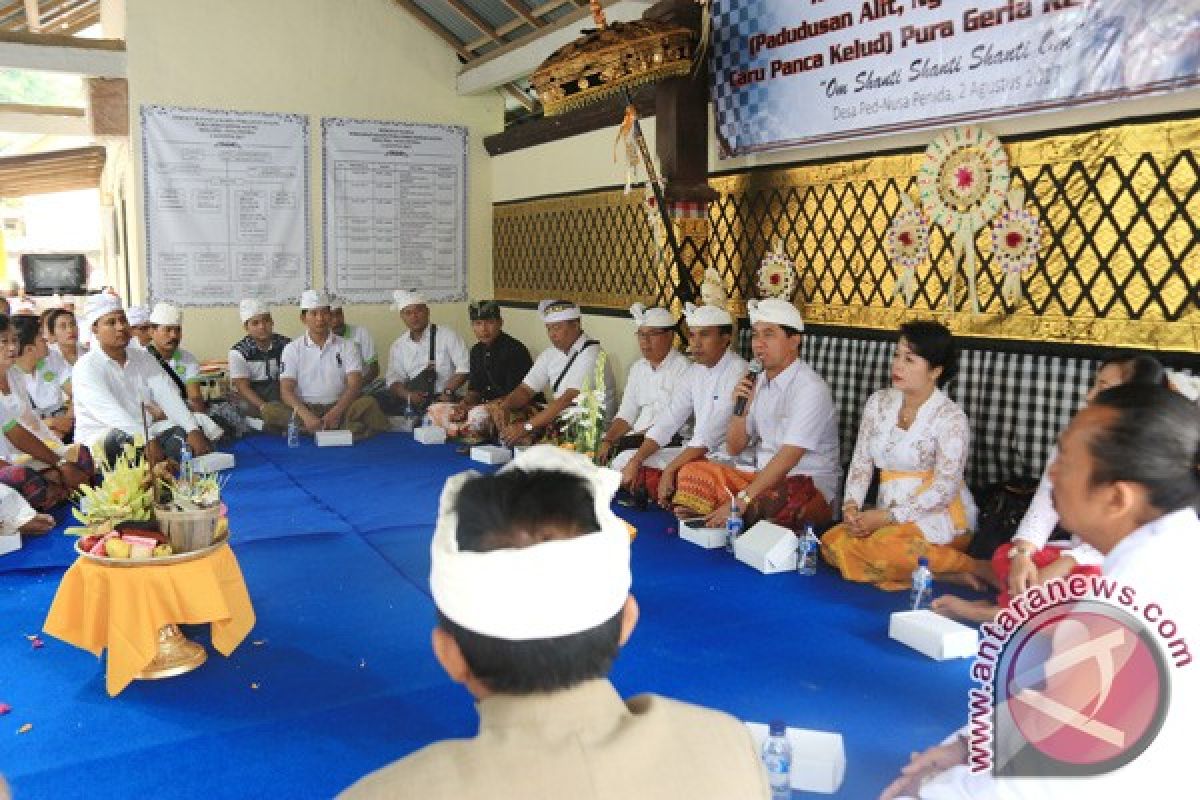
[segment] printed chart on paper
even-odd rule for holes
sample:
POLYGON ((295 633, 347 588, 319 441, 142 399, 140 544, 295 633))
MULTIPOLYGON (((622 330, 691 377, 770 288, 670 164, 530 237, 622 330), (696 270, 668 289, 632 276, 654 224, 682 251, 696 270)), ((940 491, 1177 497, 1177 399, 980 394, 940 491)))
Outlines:
POLYGON ((434 301, 462 300, 466 294, 466 128, 458 126, 329 118, 323 119, 324 209, 324 253, 328 291, 347 302, 378 303, 390 301, 393 289, 417 289, 434 301))
POLYGON ((310 284, 308 117, 299 115, 146 106, 142 107, 143 161, 149 290, 151 298, 189 306, 233 304, 248 296, 277 304, 292 304, 310 284))

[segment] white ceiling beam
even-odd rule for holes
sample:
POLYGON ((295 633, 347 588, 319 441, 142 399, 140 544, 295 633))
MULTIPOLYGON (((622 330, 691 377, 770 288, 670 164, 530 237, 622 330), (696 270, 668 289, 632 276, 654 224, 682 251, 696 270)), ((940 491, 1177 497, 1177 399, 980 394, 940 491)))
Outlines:
POLYGON ((0 34, 0 68, 14 68, 67 73, 98 77, 121 78, 126 77, 126 56, 124 42, 110 39, 90 39, 54 34, 35 34, 6 32, 0 34))
MULTIPOLYGON (((472 61, 461 70, 457 79, 457 90, 460 95, 471 95, 493 90, 528 76, 556 50, 577 38, 584 27, 592 27, 590 10, 582 9, 575 13, 565 17, 510 45, 472 61)), ((655 0, 620 0, 612 3, 605 3, 605 13, 609 22, 638 20, 655 0)))

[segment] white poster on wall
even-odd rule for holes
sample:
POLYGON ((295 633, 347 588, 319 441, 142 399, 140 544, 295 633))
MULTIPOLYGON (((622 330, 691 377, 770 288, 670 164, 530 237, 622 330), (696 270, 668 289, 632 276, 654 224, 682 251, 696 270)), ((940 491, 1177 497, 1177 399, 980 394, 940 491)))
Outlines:
POLYGON ((417 289, 434 301, 463 300, 466 295, 466 202, 467 130, 460 126, 329 118, 322 120, 324 179, 324 253, 327 289, 345 302, 389 303, 393 289, 417 289))
POLYGON ((278 304, 293 304, 310 284, 308 121, 305 115, 193 109, 147 105, 141 108, 145 220, 149 294, 152 300, 192 306, 235 304, 247 296, 278 304))

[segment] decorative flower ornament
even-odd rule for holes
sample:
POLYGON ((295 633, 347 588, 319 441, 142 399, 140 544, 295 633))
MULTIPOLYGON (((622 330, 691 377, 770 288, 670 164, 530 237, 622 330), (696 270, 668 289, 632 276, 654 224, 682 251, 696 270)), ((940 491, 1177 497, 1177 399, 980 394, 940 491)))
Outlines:
POLYGON ((942 226, 953 239, 954 257, 948 295, 951 309, 954 310, 954 289, 958 266, 961 261, 967 274, 972 313, 980 312, 975 282, 976 272, 975 238, 979 230, 1004 207, 1010 179, 1008 159, 998 138, 976 126, 963 126, 946 131, 930 142, 917 178, 921 202, 932 223, 942 226))
POLYGON ((785 254, 782 242, 776 239, 772 250, 765 254, 761 262, 757 277, 757 288, 761 298, 776 297, 790 301, 796 290, 797 275, 794 261, 785 254))
POLYGON ((1040 250, 1040 221, 1036 214, 1024 208, 1025 192, 1018 188, 1008 192, 1008 207, 993 223, 991 228, 994 260, 1004 270, 1005 276, 1002 286, 1002 294, 1007 304, 1014 305, 1021 300, 1021 275, 1036 264, 1040 250))
POLYGON ((897 213, 887 234, 886 243, 890 258, 898 274, 894 295, 903 295, 906 307, 911 306, 916 287, 915 273, 916 267, 925 261, 929 254, 929 227, 924 215, 915 206, 907 193, 901 193, 902 207, 897 213))

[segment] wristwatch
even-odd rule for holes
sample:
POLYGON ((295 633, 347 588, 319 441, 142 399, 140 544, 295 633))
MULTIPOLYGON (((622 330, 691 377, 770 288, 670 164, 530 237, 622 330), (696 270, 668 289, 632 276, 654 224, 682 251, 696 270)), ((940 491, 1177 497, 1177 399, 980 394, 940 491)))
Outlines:
POLYGON ((744 489, 736 495, 736 499, 741 503, 743 508, 748 507, 753 498, 744 489))

